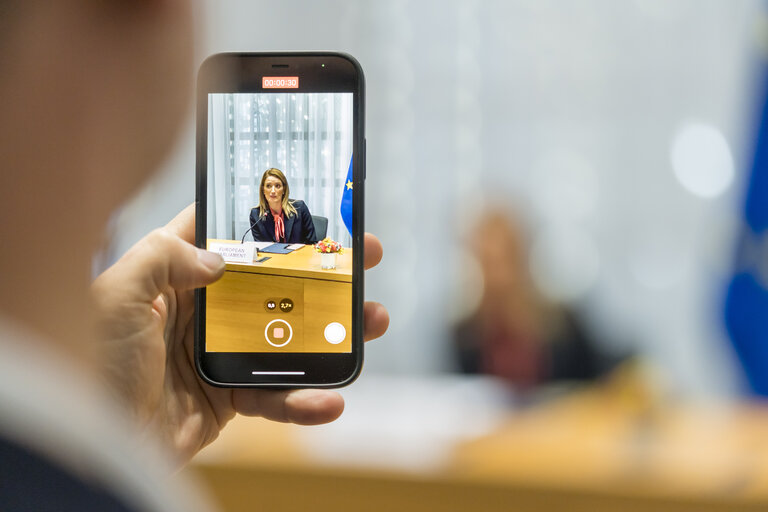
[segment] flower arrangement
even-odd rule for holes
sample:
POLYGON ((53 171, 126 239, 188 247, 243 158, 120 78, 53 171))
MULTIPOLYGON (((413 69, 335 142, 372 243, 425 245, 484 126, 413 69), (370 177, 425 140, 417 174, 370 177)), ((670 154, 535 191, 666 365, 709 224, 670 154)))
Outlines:
POLYGON ((329 238, 326 238, 321 241, 316 243, 314 246, 316 252, 323 254, 333 254, 331 253, 343 254, 343 248, 340 242, 337 242, 329 238))

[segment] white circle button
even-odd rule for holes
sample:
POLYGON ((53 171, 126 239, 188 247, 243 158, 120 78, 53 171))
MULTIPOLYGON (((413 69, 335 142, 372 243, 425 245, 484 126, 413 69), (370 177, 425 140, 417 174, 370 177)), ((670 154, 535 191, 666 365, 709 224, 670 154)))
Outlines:
POLYGON ((342 342, 346 337, 346 330, 344 326, 340 323, 336 322, 332 322, 325 327, 324 334, 326 341, 332 344, 338 344, 342 342))

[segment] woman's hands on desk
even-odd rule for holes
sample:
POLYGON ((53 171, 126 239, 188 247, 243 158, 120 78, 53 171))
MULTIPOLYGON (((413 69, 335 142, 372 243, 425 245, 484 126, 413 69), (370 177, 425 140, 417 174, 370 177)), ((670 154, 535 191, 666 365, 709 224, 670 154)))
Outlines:
MULTIPOLYGON (((142 426, 152 426, 171 448, 180 463, 184 463, 218 436, 221 429, 236 413, 298 424, 319 424, 333 421, 343 412, 343 398, 334 391, 309 389, 285 391, 216 388, 206 384, 198 377, 194 363, 194 289, 213 283, 223 275, 225 267, 221 256, 194 247, 194 206, 189 206, 163 228, 156 230, 139 242, 114 265, 97 278, 92 287, 102 336, 105 340, 104 353, 106 375, 110 383, 131 409, 142 426)), ((366 341, 379 337, 386 331, 389 321, 388 313, 380 303, 366 302, 364 308, 366 341)), ((365 269, 372 268, 382 259, 382 247, 376 236, 365 234, 365 269)))

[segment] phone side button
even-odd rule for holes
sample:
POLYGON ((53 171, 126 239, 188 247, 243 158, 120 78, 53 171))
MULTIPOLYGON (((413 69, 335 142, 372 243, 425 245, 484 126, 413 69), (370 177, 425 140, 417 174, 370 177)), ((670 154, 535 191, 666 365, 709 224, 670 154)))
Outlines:
POLYGON ((362 159, 361 159, 363 167, 364 173, 363 179, 365 180, 367 176, 367 167, 366 163, 367 153, 367 139, 364 138, 363 149, 362 159))

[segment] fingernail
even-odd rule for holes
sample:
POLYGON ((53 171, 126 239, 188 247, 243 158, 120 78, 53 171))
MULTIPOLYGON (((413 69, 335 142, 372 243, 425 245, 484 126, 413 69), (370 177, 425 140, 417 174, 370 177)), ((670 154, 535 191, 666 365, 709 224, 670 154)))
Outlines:
POLYGON ((219 254, 202 249, 198 249, 198 259, 203 265, 209 269, 214 272, 219 271, 223 268, 225 264, 223 258, 219 254))

